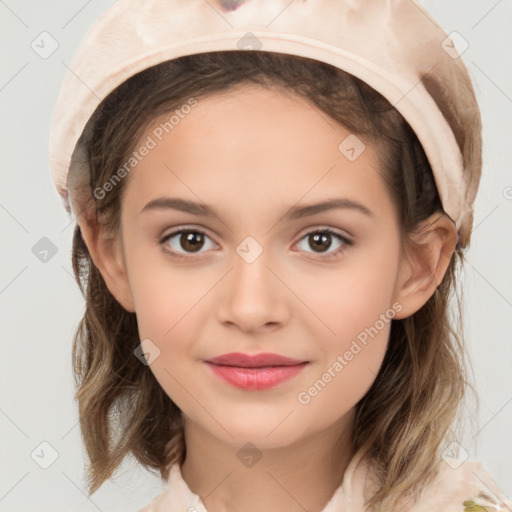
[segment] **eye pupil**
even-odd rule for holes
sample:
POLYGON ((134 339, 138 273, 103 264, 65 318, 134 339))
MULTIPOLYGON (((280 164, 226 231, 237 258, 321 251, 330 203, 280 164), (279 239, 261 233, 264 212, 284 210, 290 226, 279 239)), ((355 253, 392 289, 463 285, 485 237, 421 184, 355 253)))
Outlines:
MULTIPOLYGON (((313 241, 313 244, 311 244, 311 247, 316 250, 314 244, 320 243, 321 248, 327 249, 330 247, 331 243, 331 235, 327 233, 315 233, 310 235, 310 241, 313 241)), ((321 251, 316 251, 319 252, 323 252, 321 251)))
POLYGON ((180 243, 183 249, 187 250, 191 250, 193 252, 199 250, 204 242, 204 238, 201 233, 195 232, 184 232, 180 238, 180 243))

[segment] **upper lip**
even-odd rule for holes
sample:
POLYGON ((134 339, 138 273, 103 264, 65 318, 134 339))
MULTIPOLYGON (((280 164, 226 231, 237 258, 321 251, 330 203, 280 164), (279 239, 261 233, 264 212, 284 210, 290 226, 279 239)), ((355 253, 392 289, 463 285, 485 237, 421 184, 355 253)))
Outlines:
POLYGON ((206 360, 205 362, 219 365, 254 368, 255 367, 284 366, 291 366, 308 362, 306 361, 289 358, 278 354, 268 353, 263 353, 252 355, 241 353, 229 353, 206 360))

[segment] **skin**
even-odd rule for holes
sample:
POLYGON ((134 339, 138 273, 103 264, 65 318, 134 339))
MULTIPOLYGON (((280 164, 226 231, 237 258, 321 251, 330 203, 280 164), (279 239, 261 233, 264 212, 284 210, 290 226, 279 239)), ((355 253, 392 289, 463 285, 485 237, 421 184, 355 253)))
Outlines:
MULTIPOLYGON (((355 405, 373 384, 385 355, 391 322, 385 325, 308 404, 299 403, 298 393, 308 390, 366 328, 374 325, 383 313, 393 310, 397 319, 411 315, 425 303, 442 280, 456 243, 454 223, 441 213, 426 220, 416 248, 402 245, 396 209, 379 173, 379 159, 371 143, 360 136, 367 148, 355 161, 349 161, 337 147, 351 133, 301 98, 256 86, 248 86, 202 100, 130 173, 122 204, 120 236, 106 239, 92 216, 79 219, 85 241, 111 292, 128 311, 136 312, 141 340, 149 338, 161 352, 149 367, 167 394, 184 412, 187 457, 180 471, 192 491, 203 497, 207 511, 321 511, 335 491, 354 452, 350 442, 355 405), (240 390, 212 375, 203 360, 234 351, 252 354, 271 352, 311 362, 299 375, 267 391, 240 390), (293 220, 284 218, 291 207, 344 197, 367 207, 372 216, 352 208, 335 209, 293 220), (152 200, 163 195, 209 204, 219 216, 199 216, 167 208, 140 211, 152 200), (161 237, 183 228, 202 230, 206 235, 196 253, 180 241, 180 234, 159 245, 161 237), (256 260, 249 264, 235 251, 248 235, 264 250, 256 260), (354 243, 349 246, 333 235, 324 248, 306 235, 327 226, 354 243), (248 441, 255 445, 262 459, 247 468, 236 455, 248 441), (181 260, 164 251, 164 247, 187 257, 181 260)), ((135 147, 139 147, 167 115, 154 120, 135 147)))

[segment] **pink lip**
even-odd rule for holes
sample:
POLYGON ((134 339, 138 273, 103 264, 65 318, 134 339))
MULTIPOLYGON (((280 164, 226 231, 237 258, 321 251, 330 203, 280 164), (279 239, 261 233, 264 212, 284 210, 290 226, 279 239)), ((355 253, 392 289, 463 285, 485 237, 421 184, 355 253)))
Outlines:
POLYGON ((291 378, 299 373, 309 362, 288 358, 277 354, 267 353, 258 354, 253 356, 241 353, 230 353, 210 359, 205 361, 215 375, 235 386, 244 389, 261 390, 273 387, 291 378))

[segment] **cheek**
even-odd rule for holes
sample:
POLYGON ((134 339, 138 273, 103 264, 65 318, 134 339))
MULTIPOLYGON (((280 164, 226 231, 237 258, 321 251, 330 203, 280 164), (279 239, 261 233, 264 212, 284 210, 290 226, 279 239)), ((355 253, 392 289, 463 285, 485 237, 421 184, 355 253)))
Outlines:
POLYGON ((313 319, 308 328, 316 334, 315 338, 319 364, 316 369, 303 385, 296 397, 304 417, 315 418, 320 423, 327 426, 347 412, 361 400, 371 387, 382 365, 387 349, 392 320, 399 310, 391 304, 390 286, 383 286, 377 290, 372 278, 372 273, 367 273, 364 280, 355 276, 343 280, 344 288, 334 281, 330 302, 322 293, 311 297, 325 324, 313 319))
POLYGON ((298 396, 298 401, 303 405, 309 404, 305 413, 321 414, 331 419, 340 414, 340 407, 347 409, 354 405, 365 395, 377 376, 386 352, 392 320, 400 310, 400 305, 393 305, 393 296, 396 274, 398 270, 398 252, 383 251, 379 253, 358 254, 359 258, 347 260, 347 264, 339 266, 339 271, 330 273, 323 271, 304 275, 297 292, 298 296, 305 297, 310 312, 306 311, 302 319, 304 329, 313 333, 316 344, 319 364, 317 370, 303 389, 302 401, 298 396))
POLYGON ((310 328, 315 330, 326 345, 326 352, 334 350, 342 351, 348 348, 352 339, 356 338, 367 329, 377 324, 379 330, 384 329, 381 320, 382 315, 393 318, 397 311, 392 307, 398 264, 398 252, 389 251, 377 253, 370 251, 353 252, 337 269, 329 270, 323 268, 302 272, 293 289, 297 296, 308 306, 302 318, 307 320, 310 328))
POLYGON ((173 336, 187 320, 190 315, 194 315, 194 309, 205 296, 215 283, 215 277, 205 268, 181 266, 173 262, 158 250, 151 249, 147 251, 132 247, 127 263, 129 270, 129 279, 135 306, 139 328, 141 335, 149 338, 153 337, 164 342, 173 336))
POLYGON ((181 407, 186 407, 189 397, 183 388, 190 388, 190 374, 199 357, 197 344, 201 337, 202 326, 206 323, 213 310, 210 293, 222 275, 218 275, 207 267, 180 265, 169 260, 165 255, 153 250, 145 251, 134 244, 130 247, 126 242, 127 249, 131 250, 127 259, 130 284, 134 300, 140 341, 148 339, 155 345, 148 344, 159 355, 150 363, 150 368, 164 390, 181 407))
POLYGON ((151 340, 149 346, 158 355, 151 362, 149 368, 165 392, 181 410, 190 413, 190 394, 199 395, 189 377, 197 370, 194 365, 196 343, 200 336, 201 325, 209 311, 204 310, 208 292, 214 284, 213 275, 205 276, 194 274, 184 267, 171 266, 164 258, 153 260, 152 265, 142 264, 143 258, 135 252, 132 256, 132 266, 131 284, 134 297, 139 335, 141 340, 151 340))

